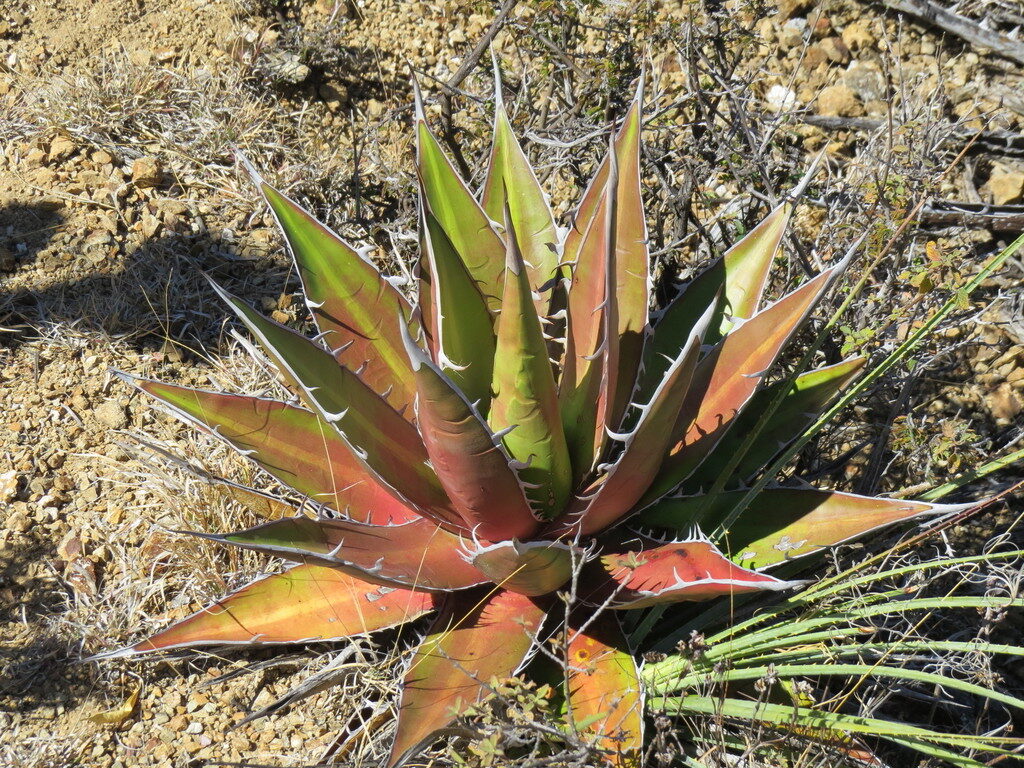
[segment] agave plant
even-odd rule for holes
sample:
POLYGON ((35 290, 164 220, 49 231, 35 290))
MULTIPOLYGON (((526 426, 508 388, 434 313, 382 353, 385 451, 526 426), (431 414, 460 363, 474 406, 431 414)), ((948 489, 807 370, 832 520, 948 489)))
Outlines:
POLYGON ((294 502, 235 486, 235 495, 274 512, 273 519, 249 530, 200 536, 298 563, 264 577, 118 654, 126 655, 203 645, 299 643, 350 638, 434 615, 408 660, 389 765, 398 764, 492 691, 493 682, 520 672, 539 649, 562 657, 567 725, 613 765, 637 764, 644 739, 641 674, 618 619, 622 611, 795 587, 767 569, 890 524, 949 509, 939 505, 803 488, 767 488, 737 517, 738 488, 776 456, 859 373, 864 359, 848 359, 769 386, 761 386, 784 347, 842 271, 842 260, 772 304, 762 296, 796 200, 793 195, 684 287, 664 309, 654 314, 640 173, 641 87, 567 227, 561 231, 512 129, 498 88, 492 150, 482 191, 476 196, 458 176, 426 123, 418 94, 415 120, 421 253, 411 297, 379 273, 363 251, 352 247, 250 169, 291 249, 318 334, 312 339, 258 314, 244 302, 215 286, 276 368, 294 399, 287 402, 124 377, 183 418, 230 444, 295 493, 294 502), (772 398, 781 403, 742 458, 737 449, 772 398), (700 490, 717 484, 722 492, 706 497, 700 490), (703 533, 722 528, 714 542, 703 533))

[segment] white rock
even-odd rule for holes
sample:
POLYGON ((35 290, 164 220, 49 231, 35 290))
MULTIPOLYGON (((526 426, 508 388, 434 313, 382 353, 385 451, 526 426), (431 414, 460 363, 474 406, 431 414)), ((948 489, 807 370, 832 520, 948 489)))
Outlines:
POLYGON ((798 106, 799 102, 795 93, 790 89, 782 85, 776 84, 769 89, 765 98, 767 106, 774 112, 778 113, 788 111, 798 106))

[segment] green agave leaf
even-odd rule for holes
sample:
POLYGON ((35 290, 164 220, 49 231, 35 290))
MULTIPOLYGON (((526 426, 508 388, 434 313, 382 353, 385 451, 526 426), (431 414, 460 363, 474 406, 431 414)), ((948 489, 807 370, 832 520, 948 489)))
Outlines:
POLYGON ((638 768, 641 764, 643 748, 643 690, 637 665, 620 628, 617 616, 608 611, 594 616, 574 615, 568 629, 570 638, 566 655, 566 684, 571 719, 577 732, 594 739, 597 746, 608 753, 606 763, 617 768, 638 768))
POLYGON ((528 537, 539 527, 519 478, 499 438, 490 429, 479 412, 457 387, 422 351, 406 333, 405 342, 417 383, 416 415, 432 466, 454 509, 461 517, 462 525, 481 537, 490 541, 528 537))
MULTIPOLYGON (((505 221, 507 206, 509 219, 517 231, 528 235, 521 246, 529 277, 528 285, 537 293, 536 310, 542 317, 551 314, 552 282, 562 276, 558 245, 559 239, 550 206, 537 178, 512 129, 501 95, 500 74, 495 63, 495 110, 494 133, 487 174, 482 193, 482 207, 492 221, 505 221)), ((506 240, 510 237, 506 226, 506 240)))
POLYGON ((395 498, 440 523, 458 528, 462 521, 451 509, 443 490, 428 462, 427 452, 417 430, 353 373, 339 364, 330 353, 294 331, 262 316, 246 304, 214 285, 221 297, 228 303, 278 367, 300 384, 304 401, 342 438, 354 457, 390 491, 395 498))
POLYGON ((378 482, 376 476, 356 460, 345 441, 325 422, 307 410, 274 400, 193 389, 133 377, 118 373, 123 380, 163 402, 180 418, 222 439, 280 481, 315 501, 357 520, 379 524, 399 523, 420 518, 411 508, 398 500, 378 482))
POLYGON ((335 569, 311 565, 300 565, 278 574, 262 577, 148 639, 123 650, 99 655, 106 658, 203 645, 221 645, 294 643, 347 638, 402 624, 432 611, 441 598, 436 595, 408 589, 378 587, 335 569))
POLYGON ((746 406, 767 370, 772 366, 785 344, 804 321, 830 284, 845 266, 845 262, 827 270, 748 320, 733 331, 699 364, 691 387, 676 424, 679 441, 666 458, 658 478, 645 498, 648 503, 663 495, 689 477, 734 423, 737 415, 746 406))
POLYGON ((626 538, 624 533, 621 543, 609 545, 604 554, 584 566, 578 589, 581 600, 592 605, 603 605, 615 609, 633 609, 683 601, 705 601, 721 596, 760 591, 780 591, 800 586, 803 582, 785 581, 740 567, 730 561, 710 542, 700 539, 664 543, 639 534, 626 538))
MULTIPOLYGON (((810 488, 775 488, 762 491, 739 519, 733 523, 724 542, 733 559, 749 567, 760 569, 819 551, 824 548, 848 541, 875 530, 927 514, 943 515, 965 508, 961 506, 934 504, 897 499, 877 498, 810 488)), ((643 511, 640 516, 643 525, 683 532, 691 529, 698 515, 703 512, 701 519, 712 525, 725 518, 733 506, 744 497, 746 490, 736 490, 713 497, 695 496, 664 500, 643 511)))
POLYGON ((430 277, 432 307, 429 314, 432 325, 434 357, 441 369, 482 412, 486 413, 490 403, 490 390, 496 343, 490 314, 484 299, 441 226, 429 209, 424 206, 421 210, 421 226, 424 233, 425 255, 430 277))
POLYGON ((293 561, 316 564, 344 570, 367 582, 430 591, 446 591, 474 586, 487 582, 487 577, 467 562, 460 549, 464 543, 461 538, 440 528, 430 520, 421 519, 405 524, 389 526, 369 525, 350 520, 298 516, 274 521, 234 533, 223 534, 189 533, 193 535, 242 548, 278 556, 293 561))
POLYGON ((513 224, 511 211, 506 208, 507 260, 502 314, 498 318, 497 343, 491 389, 494 393, 488 421, 495 432, 504 433, 502 441, 511 458, 523 464, 518 475, 523 479, 527 495, 536 514, 543 519, 550 519, 562 511, 570 492, 572 469, 559 410, 554 377, 539 319, 535 312, 528 277, 518 243, 518 228, 513 224))
POLYGON ((666 366, 665 358, 673 359, 677 355, 679 346, 707 307, 714 305, 715 316, 708 339, 709 344, 716 343, 735 326, 735 319, 748 319, 756 313, 761 301, 772 262, 777 254, 793 211, 793 204, 786 202, 776 208, 760 223, 706 269, 685 285, 677 296, 654 318, 652 331, 647 337, 643 355, 643 367, 638 388, 642 397, 656 386, 666 366))
POLYGON ((550 593, 560 588, 571 578, 574 559, 581 563, 584 557, 581 551, 574 552, 572 547, 560 541, 537 541, 523 542, 513 540, 468 549, 473 566, 486 575, 498 586, 528 596, 538 596, 550 593))
MULTIPOLYGON (((757 443, 741 459, 732 474, 731 486, 741 484, 761 470, 786 445, 799 436, 835 396, 858 376, 866 363, 866 357, 855 357, 830 366, 807 372, 797 377, 789 392, 758 434, 757 443)), ((766 407, 787 383, 778 382, 754 394, 749 405, 738 416, 735 427, 726 434, 686 483, 686 488, 690 493, 708 487, 716 481, 732 460, 747 434, 756 427, 766 407)))
POLYGON ((475 590, 447 595, 443 608, 412 658, 405 678, 398 718, 398 727, 388 766, 403 764, 420 747, 467 709, 489 694, 491 680, 513 676, 529 657, 546 611, 535 599, 506 590, 487 592, 475 590))
POLYGON ((268 184, 246 163, 254 182, 264 195, 283 233, 293 255, 303 285, 307 303, 320 330, 339 363, 354 371, 376 392, 385 396, 396 409, 401 410, 411 404, 414 394, 413 378, 402 345, 397 318, 410 316, 408 302, 379 272, 365 255, 348 244, 301 207, 268 184))
POLYGON ((692 332, 689 340, 671 366, 648 404, 642 407, 639 422, 629 434, 618 436, 623 442, 622 453, 615 463, 607 468, 604 474, 582 493, 570 509, 559 530, 569 532, 577 529, 584 534, 590 534, 608 527, 632 511, 653 480, 672 441, 674 426, 693 376, 701 349, 701 341, 712 315, 708 311, 692 332))
POLYGON ((418 87, 414 80, 416 97, 417 167, 426 206, 433 214, 447 235, 492 312, 500 311, 504 265, 504 245, 501 238, 493 228, 490 219, 455 170, 426 124, 418 87))

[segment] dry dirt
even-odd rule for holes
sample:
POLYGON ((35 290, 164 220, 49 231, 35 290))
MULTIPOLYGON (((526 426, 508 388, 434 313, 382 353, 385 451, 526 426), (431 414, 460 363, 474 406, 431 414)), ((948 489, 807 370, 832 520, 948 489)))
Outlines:
MULTIPOLYGON (((295 670, 324 663, 311 656, 200 690, 198 685, 247 662, 275 658, 268 651, 146 665, 118 661, 82 665, 83 656, 120 647, 168 616, 181 616, 259 572, 262 562, 174 536, 167 529, 222 529, 252 522, 245 513, 139 448, 135 434, 220 474, 267 483, 222 449, 153 409, 110 374, 113 369, 198 385, 261 392, 276 386, 225 332, 224 316, 198 272, 202 268, 279 319, 299 322, 288 265, 268 215, 233 162, 232 148, 241 147, 282 184, 352 236, 370 238, 385 259, 397 233, 387 227, 388 216, 407 214, 411 177, 408 64, 425 73, 428 92, 447 79, 485 31, 496 4, 483 2, 276 2, 261 0, 7 0, 0 16, 0 442, 0 764, 15 766, 209 765, 242 760, 279 766, 311 763, 337 746, 338 736, 375 711, 388 684, 388 658, 352 659, 357 681, 299 705, 295 711, 231 728, 286 689, 295 670), (138 689, 138 701, 123 712, 93 717, 121 706, 138 689)), ((889 120, 896 99, 934 103, 965 128, 1021 132, 1024 127, 1021 68, 863 2, 781 0, 743 18, 763 38, 755 59, 767 71, 754 85, 766 110, 889 120)), ((1024 342, 1020 303, 1005 302, 949 333, 971 354, 972 368, 958 368, 936 399, 956 429, 970 430, 975 459, 1008 443, 1024 409, 1024 342)), ((661 45, 682 29, 691 4, 608 2, 579 11, 594 28, 580 31, 570 50, 580 83, 605 77, 606 24, 650 54, 663 105, 686 91, 685 65, 661 45)), ((974 156, 939 186, 948 198, 1019 204, 1024 193, 1024 160, 1019 153, 974 156)), ((841 168, 858 153, 858 130, 827 131, 795 121, 789 135, 808 153, 825 146, 841 168)), ((498 38, 507 71, 564 66, 565 53, 506 34, 498 38)), ((472 130, 467 157, 479 158, 486 106, 466 98, 455 100, 455 123, 472 130)), ((1007 234, 948 232, 952 245, 987 253, 1007 234)), ((544 31, 552 3, 522 3, 515 17, 544 31)), ((355 763, 386 735, 386 728, 337 755, 355 763)), ((1023 275, 1019 260, 993 290, 1014 291, 1023 275)), ((572 185, 571 175, 550 167, 547 176, 555 192, 572 185)), ((737 186, 725 177, 699 182, 729 197, 737 186)), ((487 96, 487 74, 462 83, 469 93, 487 96)), ((941 456, 927 467, 933 482, 949 469, 941 456)), ((815 211, 806 209, 803 226, 814 228, 815 211)), ((1008 2, 970 6, 1014 9, 1008 2)))

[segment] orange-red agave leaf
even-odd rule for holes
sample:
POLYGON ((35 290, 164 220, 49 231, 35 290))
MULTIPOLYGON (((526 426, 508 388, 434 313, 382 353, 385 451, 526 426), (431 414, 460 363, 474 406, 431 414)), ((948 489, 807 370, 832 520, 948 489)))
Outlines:
POLYGON ((546 611, 535 599, 506 590, 473 590, 447 595, 443 608, 412 658, 405 679, 399 711, 397 734, 387 766, 393 766, 402 762, 440 730, 447 726, 470 706, 481 700, 489 693, 491 680, 507 678, 515 674, 531 654, 537 634, 546 611))
POLYGON ((405 342, 417 383, 416 414, 431 464, 450 500, 451 506, 461 517, 464 525, 479 537, 492 541, 528 537, 538 526, 519 478, 498 436, 492 432, 476 408, 406 334, 405 342))
POLYGON ((578 610, 568 628, 570 640, 566 656, 568 704, 570 716, 580 734, 594 739, 595 745, 606 753, 606 763, 617 768, 640 768, 643 747, 643 690, 635 660, 619 625, 617 616, 609 611, 593 617, 578 610))
POLYGON ((495 432, 504 433, 503 443, 511 457, 524 465, 519 474, 526 486, 526 493, 536 513, 544 519, 551 519, 563 510, 570 491, 572 472, 563 426, 559 412, 554 377, 539 319, 534 309, 528 277, 518 243, 518 228, 513 224, 510 210, 506 212, 507 259, 502 313, 498 317, 496 350, 492 386, 493 398, 487 420, 495 432))
MULTIPOLYGON (((758 434, 755 442, 733 470, 730 487, 742 484, 766 466, 779 451, 799 436, 837 394, 857 377, 866 362, 866 358, 858 357, 799 375, 778 407, 758 434)), ((685 487, 695 489, 710 487, 724 470, 749 433, 754 429, 768 404, 777 396, 785 382, 778 382, 756 393, 738 418, 735 425, 723 438, 686 483, 685 487)))
POLYGON ((570 546, 560 541, 539 541, 521 542, 513 540, 490 545, 468 548, 474 566, 489 577, 498 586, 529 596, 538 596, 550 593, 561 587, 570 579, 574 562, 582 563, 583 553, 577 550, 575 554, 570 546))
POLYGON ((243 531, 225 534, 190 533, 211 540, 292 560, 342 569, 369 582, 427 590, 461 589, 487 582, 488 578, 469 563, 461 551, 463 540, 425 519, 394 526, 375 526, 342 519, 311 519, 302 515, 269 522, 243 531))
POLYGON ((405 623, 434 609, 442 597, 428 593, 373 585, 335 569, 311 565, 301 565, 277 574, 262 577, 148 639, 121 651, 101 655, 107 657, 204 645, 294 643, 346 638, 405 623))
POLYGON ((778 591, 798 586, 803 582, 782 580, 740 567, 729 560, 710 542, 700 539, 665 543, 637 534, 585 566, 580 579, 580 597, 587 603, 618 609, 643 608, 662 603, 709 600, 720 596, 762 591, 778 591))
POLYGON ((429 466, 427 452, 416 428, 352 372, 339 364, 329 352, 296 332, 257 313, 244 302, 214 286, 243 322, 278 367, 300 385, 302 399, 343 439, 355 458, 399 500, 427 516, 451 526, 460 527, 462 521, 451 509, 436 476, 429 466))
POLYGON ((576 499, 564 521, 560 522, 558 533, 571 532, 578 528, 583 534, 592 534, 613 524, 629 513, 651 484, 672 441, 675 422, 691 382, 701 349, 701 342, 712 314, 708 311, 691 333, 690 338, 668 370, 650 402, 643 407, 639 421, 630 433, 619 436, 624 442, 622 453, 613 465, 576 499))
MULTIPOLYGON (((741 516, 731 526, 725 540, 731 558, 746 566, 759 569, 818 551, 824 548, 854 539, 868 532, 925 515, 943 515, 965 509, 963 505, 943 505, 909 500, 868 497, 826 490, 798 488, 775 488, 761 491, 741 516)), ((642 524, 676 531, 688 530, 698 512, 707 504, 703 521, 712 526, 723 520, 746 493, 745 489, 720 494, 713 499, 699 496, 665 500, 644 511, 641 516, 642 524)))
MULTIPOLYGON (((643 80, 641 76, 635 97, 611 148, 596 172, 575 214, 573 225, 566 237, 562 257, 564 262, 577 265, 574 271, 574 287, 578 270, 589 271, 595 258, 602 259, 606 241, 588 234, 596 228, 595 236, 603 229, 609 198, 605 190, 614 169, 616 208, 613 235, 616 311, 615 324, 618 352, 616 365, 618 378, 623 384, 616 388, 609 422, 614 428, 625 407, 638 371, 643 345, 643 335, 648 323, 648 307, 650 290, 648 236, 640 186, 640 144, 643 80)), ((586 309, 576 305, 577 321, 586 309)))
POLYGON ((339 362, 355 372, 376 392, 385 396, 396 409, 402 410, 411 404, 416 389, 402 345, 398 323, 400 317, 408 317, 410 313, 408 302, 379 272, 363 253, 352 247, 301 207, 268 184, 250 167, 251 175, 267 201, 283 233, 293 255, 303 286, 307 304, 326 342, 339 362))
POLYGON ((420 518, 414 511, 396 499, 353 456, 348 447, 331 427, 307 410, 274 400, 193 389, 118 374, 127 382, 163 402, 180 418, 222 439, 283 483, 316 502, 361 521, 379 524, 399 523, 420 518))
POLYGON ((824 272, 748 320, 732 332, 698 365, 693 382, 676 424, 679 441, 666 459, 654 485, 645 497, 645 501, 652 501, 670 490, 687 478, 709 453, 732 425, 736 417, 746 405, 785 344, 806 318, 845 263, 824 272))
POLYGON ((573 267, 566 320, 566 342, 559 394, 561 416, 573 467, 574 480, 579 480, 592 470, 604 451, 609 430, 618 430, 625 407, 624 397, 620 408, 620 393, 632 389, 634 379, 619 369, 618 298, 615 282, 618 205, 618 166, 616 153, 610 151, 604 200, 584 239, 579 258, 573 267))
POLYGON ((710 266, 687 284, 654 321, 653 332, 647 339, 639 388, 641 395, 652 390, 667 365, 666 358, 673 359, 683 341, 707 307, 714 305, 714 315, 707 343, 715 343, 734 326, 735 320, 751 318, 759 307, 771 265, 779 249, 794 206, 788 201, 778 207, 710 266))

